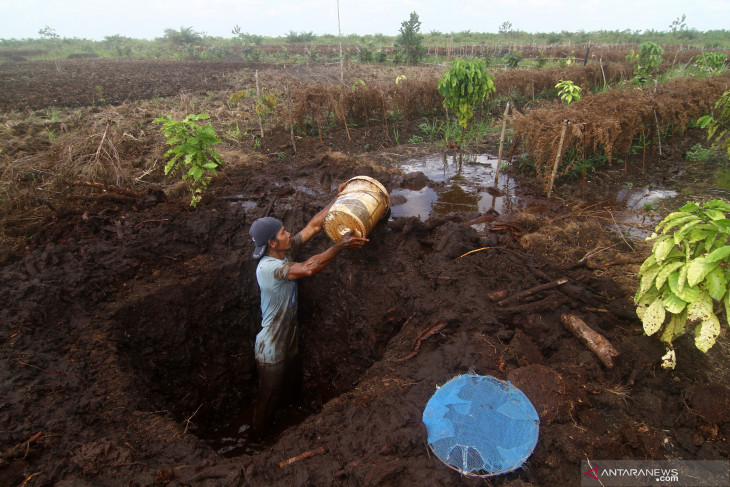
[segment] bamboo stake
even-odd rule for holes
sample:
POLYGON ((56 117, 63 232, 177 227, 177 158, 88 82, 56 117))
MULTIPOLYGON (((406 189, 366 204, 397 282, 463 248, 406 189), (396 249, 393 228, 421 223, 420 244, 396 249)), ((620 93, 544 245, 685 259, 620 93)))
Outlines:
MULTIPOLYGON (((261 98, 259 87, 258 69, 255 72, 255 84, 257 96, 257 102, 260 102, 261 98)), ((257 117, 259 125, 261 137, 263 140, 264 136, 264 131, 262 122, 261 118, 262 118, 257 111, 257 117)))
POLYGON ((566 132, 569 121, 566 119, 564 121, 561 133, 561 136, 558 149, 548 188, 547 197, 550 198, 555 178, 562 154, 562 150, 564 142, 566 132))
POLYGON ((505 111, 503 117, 503 121, 498 152, 498 159, 495 177, 494 186, 497 187, 500 170, 501 166, 503 149, 503 144, 505 135, 507 120, 508 113, 510 108, 510 104, 511 103, 507 102, 505 111))
POLYGON ((340 64, 340 82, 344 84, 344 59, 342 53, 342 37, 340 19, 340 15, 339 0, 337 2, 338 29, 339 48, 340 64))
POLYGON ((287 96, 287 102, 289 114, 290 136, 293 148, 294 153, 296 156, 297 151, 294 133, 293 127, 293 123, 292 114, 293 113, 292 104, 288 84, 285 87, 285 92, 287 96))

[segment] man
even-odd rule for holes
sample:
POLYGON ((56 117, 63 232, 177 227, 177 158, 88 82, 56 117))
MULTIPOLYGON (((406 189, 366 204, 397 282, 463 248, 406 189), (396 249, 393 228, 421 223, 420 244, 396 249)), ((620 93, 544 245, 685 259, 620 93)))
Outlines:
MULTIPOLYGON (((301 263, 294 260, 300 247, 322 230, 325 217, 334 201, 314 216, 304 229, 292 237, 280 220, 270 217, 261 218, 253 222, 249 232, 255 244, 253 259, 260 259, 256 272, 261 294, 262 328, 256 337, 255 354, 259 372, 259 389, 254 415, 254 435, 262 436, 269 426, 275 411, 278 407, 285 392, 292 390, 298 374, 297 368, 298 340, 297 306, 298 302, 297 280, 303 277, 309 277, 321 271, 344 249, 360 249, 368 239, 348 235, 322 253, 314 256, 301 263)), ((345 188, 343 183, 338 189, 338 194, 345 188)))

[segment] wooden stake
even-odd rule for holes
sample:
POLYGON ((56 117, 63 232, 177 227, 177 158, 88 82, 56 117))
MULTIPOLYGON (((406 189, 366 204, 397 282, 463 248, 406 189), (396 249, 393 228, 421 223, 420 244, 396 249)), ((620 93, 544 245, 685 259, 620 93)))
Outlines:
POLYGON ((658 150, 659 156, 662 156, 661 135, 656 110, 654 110, 654 115, 656 124, 656 128, 658 141, 658 150))
MULTIPOLYGON (((258 69, 255 72, 255 83, 257 98, 257 102, 261 102, 261 97, 259 87, 258 69)), ((257 117, 259 125, 261 138, 263 139, 264 137, 264 131, 262 122, 261 118, 263 118, 258 114, 258 110, 257 112, 257 117)))
POLYGON ((291 97, 290 98, 288 83, 285 87, 285 92, 287 96, 289 116, 290 130, 290 136, 293 148, 294 153, 296 156, 297 151, 293 128, 293 113, 291 97))
POLYGON ((645 170, 646 149, 646 143, 645 130, 643 124, 642 127, 642 142, 643 146, 642 157, 642 172, 646 171, 645 170))
POLYGON ((569 122, 566 118, 563 124, 559 145, 555 161, 548 188, 547 197, 550 198, 554 182, 558 167, 562 157, 562 150, 566 133, 569 122))
POLYGON ((508 113, 510 108, 509 100, 506 105, 505 111, 503 117, 503 121, 500 140, 498 152, 498 159, 496 171, 495 175, 494 186, 497 187, 500 170, 501 166, 503 149, 503 144, 505 135, 507 120, 508 113))

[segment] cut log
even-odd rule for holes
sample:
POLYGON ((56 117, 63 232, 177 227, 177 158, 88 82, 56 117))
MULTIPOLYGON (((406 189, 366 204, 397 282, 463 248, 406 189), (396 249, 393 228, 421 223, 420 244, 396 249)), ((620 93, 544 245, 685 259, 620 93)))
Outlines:
POLYGON ((561 317, 561 322, 599 358, 606 368, 614 368, 613 359, 619 355, 619 353, 606 338, 588 326, 582 319, 577 316, 569 314, 563 314, 561 317))

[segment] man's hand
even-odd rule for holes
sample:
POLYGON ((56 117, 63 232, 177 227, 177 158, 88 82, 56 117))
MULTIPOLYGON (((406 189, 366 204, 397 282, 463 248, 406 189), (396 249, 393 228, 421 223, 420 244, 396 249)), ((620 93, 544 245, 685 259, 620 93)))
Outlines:
POLYGON ((369 241, 367 238, 359 237, 355 235, 354 231, 352 231, 342 237, 335 245, 341 249, 359 249, 363 247, 365 243, 369 241))

